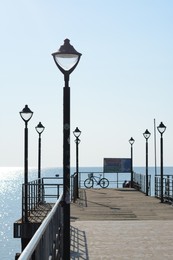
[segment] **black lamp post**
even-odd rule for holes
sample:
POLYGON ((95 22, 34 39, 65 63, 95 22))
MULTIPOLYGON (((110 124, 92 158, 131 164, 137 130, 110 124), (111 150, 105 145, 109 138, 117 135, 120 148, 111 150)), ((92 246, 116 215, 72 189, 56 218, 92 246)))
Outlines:
POLYGON ((79 155, 78 151, 79 151, 78 147, 80 142, 79 136, 81 135, 81 132, 77 126, 76 128, 73 132, 74 136, 76 137, 75 141, 76 145, 76 194, 77 198, 79 197, 78 188, 79 178, 78 174, 79 176, 78 172, 79 174, 79 168, 78 170, 79 162, 78 164, 79 155))
POLYGON ((64 225, 63 230, 63 259, 70 260, 70 96, 69 77, 78 64, 82 54, 76 51, 70 43, 70 39, 65 39, 64 44, 60 47, 58 51, 52 54, 55 62, 60 71, 64 74, 64 78, 65 84, 63 91, 63 183, 63 221, 64 225))
POLYGON ((151 134, 148 130, 147 128, 146 130, 143 134, 143 135, 146 140, 146 196, 148 196, 148 140, 151 134))
POLYGON ((131 187, 133 187, 133 145, 135 141, 132 137, 131 137, 129 141, 129 142, 131 146, 131 187))
POLYGON ((43 132, 45 128, 40 121, 39 123, 35 128, 38 134, 39 134, 38 145, 38 179, 42 178, 41 177, 41 135, 43 132))
POLYGON ((45 128, 40 121, 39 123, 35 128, 38 134, 39 134, 38 143, 38 201, 40 204, 41 200, 41 135, 43 132, 45 128))
POLYGON ((28 186, 28 129, 27 124, 28 126, 28 121, 30 120, 33 115, 33 112, 29 109, 28 105, 25 105, 25 106, 21 112, 20 113, 21 118, 23 119, 25 123, 24 136, 24 184, 25 188, 24 192, 25 200, 25 208, 24 213, 25 211, 24 218, 23 222, 28 222, 28 189, 27 184, 28 186))
POLYGON ((161 203, 163 203, 163 133, 165 132, 166 128, 166 126, 161 122, 159 126, 157 128, 160 134, 161 134, 160 143, 160 157, 161 155, 160 160, 160 167, 161 183, 161 203))

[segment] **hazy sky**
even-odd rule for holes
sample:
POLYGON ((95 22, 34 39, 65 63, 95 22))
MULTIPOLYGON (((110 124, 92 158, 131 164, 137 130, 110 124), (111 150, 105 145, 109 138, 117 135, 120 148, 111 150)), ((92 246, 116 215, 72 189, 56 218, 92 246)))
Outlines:
MULTIPOLYGON (((0 107, 1 114, 0 143, 0 166, 23 166, 24 154, 24 123, 20 117, 19 112, 27 104, 34 113, 29 123, 29 166, 37 166, 38 134, 34 127, 41 121, 45 128, 42 138, 42 167, 62 166, 62 148, 63 92, 64 80, 63 76, 54 63, 51 53, 56 51, 63 43, 65 38, 69 38, 71 43, 82 56, 77 68, 71 75, 70 79, 71 95, 71 165, 75 166, 75 146, 73 132, 77 125, 82 132, 79 150, 80 158, 80 166, 103 166, 103 157, 130 157, 130 145, 128 141, 131 136, 135 139, 134 148, 134 166, 145 166, 145 140, 142 133, 148 128, 152 135, 149 140, 149 166, 154 165, 154 117, 158 126, 162 120, 167 127, 164 137, 164 165, 173 166, 173 119, 172 115, 173 85, 173 0, 167 0, 101 0, 69 0, 65 1, 51 0, 0 0, 0 31, 1 35, 0 48, 0 62, 1 66, 0 77, 1 98, 0 107)), ((160 136, 157 130, 157 163, 160 164, 160 136)))

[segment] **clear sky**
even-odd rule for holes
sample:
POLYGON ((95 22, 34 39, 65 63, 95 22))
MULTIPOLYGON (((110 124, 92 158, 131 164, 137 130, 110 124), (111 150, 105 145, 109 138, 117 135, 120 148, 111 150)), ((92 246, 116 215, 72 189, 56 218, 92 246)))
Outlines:
MULTIPOLYGON (((56 51, 63 43, 65 38, 69 38, 71 43, 82 56, 77 68, 71 75, 70 79, 71 95, 71 165, 75 166, 75 146, 73 132, 77 125, 82 132, 79 153, 80 166, 103 166, 103 157, 130 157, 130 145, 128 141, 131 136, 135 139, 134 148, 134 166, 145 166, 145 141, 143 134, 147 127, 151 134, 149 141, 149 166, 154 166, 154 117, 158 126, 162 120, 167 127, 164 137, 164 165, 173 166, 173 119, 172 115, 173 85, 173 0, 147 0, 143 1, 135 0, 69 0, 65 1, 51 0, 0 0, 0 31, 1 35, 0 48, 0 62, 1 66, 0 75, 1 100, 0 105, 0 166, 23 166, 24 154, 24 123, 20 117, 19 112, 27 104, 34 113, 29 123, 29 166, 37 166, 38 134, 34 127, 41 121, 45 128, 42 138, 42 167, 48 167, 62 166, 62 144, 63 92, 64 80, 63 76, 54 63, 51 53, 56 51)), ((157 162, 159 167, 160 143, 160 136, 157 130, 157 162)))

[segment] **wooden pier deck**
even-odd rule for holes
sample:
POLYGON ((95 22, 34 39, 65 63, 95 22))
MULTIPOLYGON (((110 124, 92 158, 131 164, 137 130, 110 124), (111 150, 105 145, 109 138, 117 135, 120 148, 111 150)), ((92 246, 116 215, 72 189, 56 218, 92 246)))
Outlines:
POLYGON ((88 260, 115 259, 158 259, 156 260, 168 259, 168 260, 173 258, 173 249, 172 245, 173 231, 173 205, 162 203, 157 199, 144 194, 133 189, 96 189, 84 190, 86 189, 80 191, 80 198, 77 203, 71 204, 71 259, 84 259, 88 260))

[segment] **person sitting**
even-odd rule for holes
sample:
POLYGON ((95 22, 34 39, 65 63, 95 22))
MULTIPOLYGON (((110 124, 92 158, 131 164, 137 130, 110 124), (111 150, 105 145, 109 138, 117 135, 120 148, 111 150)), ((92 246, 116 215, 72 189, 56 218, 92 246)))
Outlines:
POLYGON ((123 188, 128 188, 129 187, 129 183, 126 179, 123 184, 123 188))

